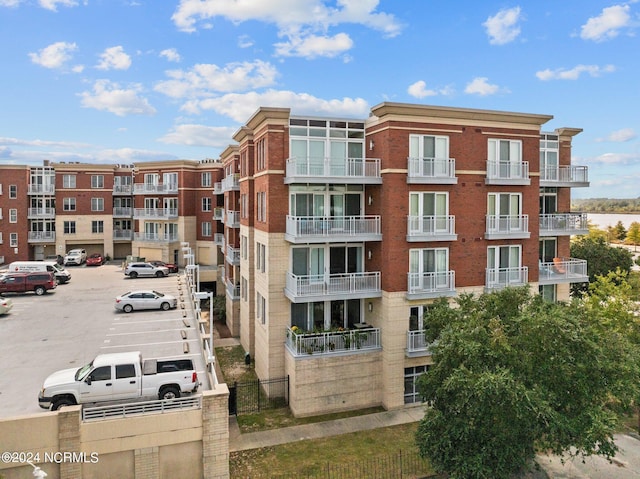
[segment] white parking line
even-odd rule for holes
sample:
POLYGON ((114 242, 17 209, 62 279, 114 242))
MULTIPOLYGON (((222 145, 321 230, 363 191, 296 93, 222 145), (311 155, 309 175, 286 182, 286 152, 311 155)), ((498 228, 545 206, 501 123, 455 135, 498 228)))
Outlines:
POLYGON ((115 336, 128 336, 138 334, 139 334, 162 333, 180 331, 184 330, 186 328, 176 328, 172 329, 155 330, 149 331, 150 330, 141 331, 131 331, 120 333, 113 333, 105 335, 108 337, 115 336))
POLYGON ((186 342, 194 342, 200 344, 200 339, 188 339, 184 340, 175 341, 159 342, 149 342, 133 344, 129 344, 117 346, 103 346, 99 349, 129 348, 140 347, 157 345, 174 344, 180 344, 186 342))

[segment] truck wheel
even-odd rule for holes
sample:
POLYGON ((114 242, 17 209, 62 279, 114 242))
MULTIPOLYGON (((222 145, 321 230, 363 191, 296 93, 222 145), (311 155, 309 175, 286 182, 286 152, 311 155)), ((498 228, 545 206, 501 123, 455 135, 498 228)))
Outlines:
POLYGON ((74 401, 68 398, 64 398, 56 399, 54 400, 52 406, 52 410, 55 411, 59 409, 59 408, 63 406, 74 405, 75 403, 74 401))
POLYGON ((155 275, 155 276, 159 278, 164 276, 164 273, 161 271, 157 271, 155 275))
POLYGON ((167 302, 163 302, 161 305, 161 310, 166 311, 168 311, 170 308, 170 304, 167 302))
POLYGON ((38 286, 34 288, 34 293, 37 295, 41 295, 45 294, 46 291, 44 287, 42 286, 38 286))
POLYGON ((180 398, 180 391, 176 387, 170 386, 171 387, 166 387, 161 389, 159 396, 160 401, 161 400, 172 399, 180 398))
POLYGON ((129 304, 127 304, 123 306, 123 311, 126 313, 131 313, 133 311, 133 307, 129 304))
POLYGON ((134 271, 129 274, 130 278, 134 279, 137 278, 138 274, 138 273, 134 271))

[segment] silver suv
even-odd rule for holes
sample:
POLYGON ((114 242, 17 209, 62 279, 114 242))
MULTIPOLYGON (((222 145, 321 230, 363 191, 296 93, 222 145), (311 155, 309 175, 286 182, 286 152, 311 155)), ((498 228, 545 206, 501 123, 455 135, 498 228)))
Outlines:
POLYGON ((137 262, 133 263, 129 263, 126 267, 124 273, 127 276, 131 278, 144 277, 142 276, 153 277, 165 277, 169 275, 169 268, 162 266, 154 266, 153 264, 145 262, 137 262))

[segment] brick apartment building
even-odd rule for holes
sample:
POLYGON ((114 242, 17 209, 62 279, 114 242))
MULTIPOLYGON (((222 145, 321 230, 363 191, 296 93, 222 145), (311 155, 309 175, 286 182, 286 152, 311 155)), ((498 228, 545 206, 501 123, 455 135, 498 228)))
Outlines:
POLYGON ((422 314, 435 298, 490 291, 513 285, 530 284, 549 300, 568 299, 570 283, 587 281, 586 261, 569 258, 569 236, 588 232, 586 214, 570 212, 571 187, 588 187, 587 167, 571 165, 571 142, 580 129, 561 128, 549 133, 541 129, 553 116, 385 102, 372 108, 369 119, 351 119, 292 116, 286 108, 260 108, 234 136, 235 144, 224 150, 217 161, 174 161, 126 165, 46 164, 42 167, 0 166, 0 263, 55 254, 77 246, 119 258, 130 254, 184 264, 180 243, 188 242, 207 280, 217 280, 217 293, 226 295, 227 325, 253 359, 260 379, 288 376, 290 407, 299 416, 381 405, 390 410, 419 400, 415 381, 432 360, 423 333, 422 314))

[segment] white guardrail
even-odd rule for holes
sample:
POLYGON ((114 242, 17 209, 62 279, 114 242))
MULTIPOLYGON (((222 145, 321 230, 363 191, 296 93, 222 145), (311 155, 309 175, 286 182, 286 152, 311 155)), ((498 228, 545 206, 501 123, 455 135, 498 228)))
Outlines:
POLYGON ((93 420, 98 420, 112 418, 123 418, 127 417, 172 412, 179 410, 194 409, 201 409, 201 395, 173 399, 148 401, 144 402, 136 402, 116 405, 89 407, 83 407, 82 412, 82 420, 86 422, 93 420))

